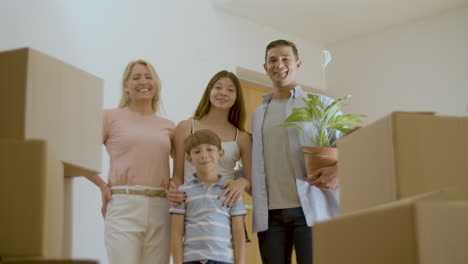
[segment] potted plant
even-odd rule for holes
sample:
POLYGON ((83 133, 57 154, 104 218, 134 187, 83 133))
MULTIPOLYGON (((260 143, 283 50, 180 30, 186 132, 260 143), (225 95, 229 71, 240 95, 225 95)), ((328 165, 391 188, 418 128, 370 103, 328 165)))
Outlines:
POLYGON ((336 164, 337 160, 337 154, 335 132, 340 131, 346 134, 353 130, 350 128, 356 124, 361 124, 364 122, 359 119, 367 115, 351 114, 336 115, 344 105, 343 102, 351 96, 347 95, 342 98, 336 100, 332 103, 325 107, 319 96, 314 94, 308 94, 306 98, 302 98, 306 106, 298 108, 294 108, 292 112, 279 127, 296 127, 309 139, 313 146, 303 146, 304 157, 308 175, 318 169, 336 164), (313 127, 309 135, 300 125, 295 123, 306 122, 310 123, 313 127))

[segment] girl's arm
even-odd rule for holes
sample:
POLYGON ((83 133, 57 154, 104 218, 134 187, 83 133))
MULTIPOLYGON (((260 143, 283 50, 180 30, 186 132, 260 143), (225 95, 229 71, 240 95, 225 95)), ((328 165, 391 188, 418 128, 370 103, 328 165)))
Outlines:
POLYGON ((171 251, 173 259, 173 263, 176 264, 182 264, 183 262, 183 246, 184 224, 184 215, 178 214, 172 214, 171 240, 171 251))
POLYGON ((241 159, 243 167, 243 172, 245 177, 240 177, 227 183, 225 183, 222 187, 226 189, 220 194, 219 198, 226 197, 222 205, 231 207, 235 202, 237 202, 242 195, 244 191, 251 192, 251 179, 252 157, 252 142, 251 138, 249 134, 245 132, 240 132, 238 140, 238 144, 240 151, 241 159))
POLYGON ((250 194, 251 192, 251 184, 252 162, 252 140, 251 135, 245 132, 240 133, 239 143, 241 155, 241 160, 243 165, 245 178, 247 181, 247 185, 245 190, 250 194))
POLYGON ((173 171, 172 182, 169 189, 167 197, 169 202, 173 205, 176 206, 184 202, 186 198, 184 191, 177 190, 177 186, 180 186, 184 181, 184 168, 185 152, 184 150, 185 140, 190 134, 191 125, 190 120, 184 120, 177 125, 174 138, 174 148, 173 171))
POLYGON ((231 224, 233 239, 234 254, 235 260, 235 264, 244 264, 245 262, 245 242, 244 221, 244 216, 233 216, 232 219, 232 224, 231 224))
POLYGON ((175 131, 174 144, 174 167, 172 180, 176 183, 177 186, 183 184, 184 178, 184 166, 185 154, 184 147, 186 138, 190 135, 191 124, 189 120, 185 120, 180 122, 177 126, 175 131))

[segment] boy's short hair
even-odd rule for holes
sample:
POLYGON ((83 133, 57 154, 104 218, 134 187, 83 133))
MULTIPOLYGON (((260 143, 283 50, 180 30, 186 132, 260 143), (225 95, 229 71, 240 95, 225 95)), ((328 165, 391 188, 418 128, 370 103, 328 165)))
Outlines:
POLYGON ((265 50, 265 63, 267 60, 267 54, 269 50, 276 47, 287 46, 291 47, 296 58, 297 61, 299 58, 299 56, 298 51, 296 46, 293 42, 286 40, 280 39, 271 42, 268 44, 265 50))
POLYGON ((215 133, 208 129, 202 129, 196 131, 190 135, 189 135, 185 141, 185 152, 189 155, 190 155, 190 151, 194 148, 202 144, 207 144, 217 146, 218 150, 222 149, 221 145, 221 141, 220 139, 215 133))

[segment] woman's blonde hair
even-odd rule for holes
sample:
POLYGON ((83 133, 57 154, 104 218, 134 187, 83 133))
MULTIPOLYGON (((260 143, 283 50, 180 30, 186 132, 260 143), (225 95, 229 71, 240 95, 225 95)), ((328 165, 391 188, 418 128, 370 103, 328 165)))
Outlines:
POLYGON ((160 79, 157 73, 152 65, 146 61, 140 59, 138 60, 129 62, 123 74, 121 83, 122 89, 122 93, 119 105, 119 109, 128 106, 131 102, 131 98, 125 90, 125 83, 129 80, 130 76, 132 70, 135 65, 141 65, 146 66, 156 84, 155 90, 156 88, 155 94, 152 100, 152 108, 155 113, 159 110, 160 99, 161 83, 160 79))
POLYGON ((242 131, 245 131, 244 127, 245 115, 245 111, 244 100, 242 91, 240 83, 237 77, 234 73, 224 70, 215 74, 210 80, 204 92, 196 110, 194 114, 193 119, 200 119, 204 116, 209 112, 211 106, 210 97, 211 91, 217 81, 221 78, 229 78, 233 83, 236 89, 236 98, 233 106, 229 110, 228 118, 229 122, 242 131))

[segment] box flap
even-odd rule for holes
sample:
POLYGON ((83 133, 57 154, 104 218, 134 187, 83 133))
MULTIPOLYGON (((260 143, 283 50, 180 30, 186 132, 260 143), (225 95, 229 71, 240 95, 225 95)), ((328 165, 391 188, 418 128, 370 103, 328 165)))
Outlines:
POLYGON ((383 210, 367 211, 368 212, 339 217, 314 225, 313 237, 314 241, 321 241, 315 244, 313 249, 314 263, 327 264, 357 263, 362 264, 416 264, 418 258, 417 245, 415 236, 413 216, 414 210, 414 203, 406 203, 383 210))
POLYGON ((395 180, 394 151, 392 129, 392 119, 390 115, 385 118, 371 124, 356 131, 350 135, 339 139, 337 146, 339 154, 338 169, 338 175, 340 182, 340 213, 343 214, 357 210, 373 206, 384 202, 388 202, 396 199, 395 189, 396 185, 395 180))
POLYGON ((451 202, 441 201, 424 201, 416 203, 416 218, 417 226, 419 255, 420 263, 427 264, 443 264, 447 263, 454 264, 464 264, 468 263, 468 255, 466 251, 468 243, 468 202, 462 201, 451 202))
POLYGON ((454 199, 461 199, 468 200, 468 177, 465 176, 468 169, 468 117, 443 117, 431 115, 406 115, 396 115, 394 119, 395 153, 395 160, 398 189, 397 197, 402 198, 429 191, 444 188, 455 188, 459 191, 451 193, 454 199))
POLYGON ((409 114, 424 115, 435 115, 436 113, 437 112, 427 111, 428 112, 424 111, 394 111, 393 110, 392 115, 409 114))

